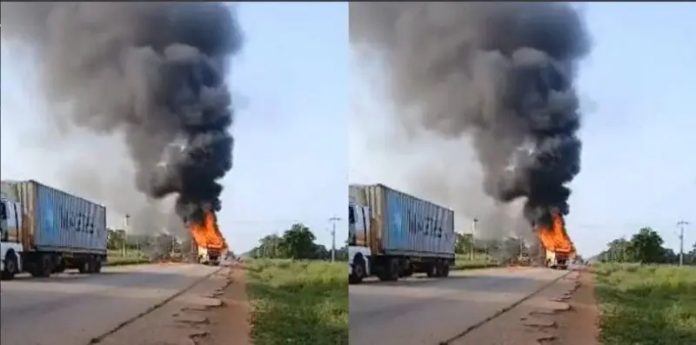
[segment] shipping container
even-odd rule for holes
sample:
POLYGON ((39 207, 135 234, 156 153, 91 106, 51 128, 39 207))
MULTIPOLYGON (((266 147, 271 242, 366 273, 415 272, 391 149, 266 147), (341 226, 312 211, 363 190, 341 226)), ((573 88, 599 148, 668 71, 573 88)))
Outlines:
MULTIPOLYGON (((349 212, 349 263, 351 271, 358 267, 358 276, 376 274, 384 280, 394 280, 400 276, 407 276, 415 272, 426 272, 430 276, 448 276, 449 268, 454 262, 454 252, 456 237, 454 230, 454 214, 452 210, 434 203, 380 184, 373 185, 351 185, 349 192, 350 201, 349 212), (353 258, 358 260, 359 264, 353 264, 353 258)), ((362 278, 352 278, 358 281, 362 278)))
POLYGON ((67 268, 77 268, 85 272, 99 272, 102 262, 106 257, 107 232, 106 223, 106 207, 85 199, 42 184, 32 180, 27 181, 1 181, 3 196, 20 204, 22 223, 20 234, 26 268, 36 275, 45 276, 53 272, 59 272, 67 268))
POLYGON ((442 256, 449 257, 454 255, 454 250, 456 237, 454 231, 454 212, 446 208, 380 184, 376 185, 355 185, 350 187, 354 190, 350 193, 356 196, 356 200, 369 207, 371 217, 373 221, 371 228, 372 232, 376 238, 374 252, 392 255, 414 254, 442 256))
POLYGON ((24 181, 20 182, 3 182, 4 189, 12 191, 11 197, 20 202, 24 219, 23 234, 23 242, 26 251, 36 250, 43 251, 84 251, 105 254, 107 237, 106 222, 106 208, 90 201, 41 184, 35 181, 24 181))

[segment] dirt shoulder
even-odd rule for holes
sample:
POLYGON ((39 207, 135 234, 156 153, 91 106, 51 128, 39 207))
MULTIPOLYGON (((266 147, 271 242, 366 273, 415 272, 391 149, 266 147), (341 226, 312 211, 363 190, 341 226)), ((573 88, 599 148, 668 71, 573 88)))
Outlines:
POLYGON ((475 344, 488 345, 519 345, 536 344, 591 345, 598 344, 598 315, 594 297, 594 291, 591 274, 587 272, 573 271, 512 308, 486 323, 474 329, 463 336, 449 343, 453 345, 475 344))
POLYGON ((229 285, 219 297, 225 307, 210 311, 210 335, 201 339, 197 344, 204 345, 246 345, 252 343, 250 336, 251 331, 250 320, 251 309, 246 290, 246 271, 245 267, 241 265, 230 267, 229 277, 229 285))
POLYGON ((571 310, 565 313, 558 314, 556 320, 558 324, 557 337, 551 344, 558 345, 586 345, 599 344, 598 340, 599 336, 599 311, 594 291, 594 278, 592 273, 588 271, 581 271, 579 278, 579 286, 572 296, 569 302, 571 310))
POLYGON ((240 266, 224 267, 216 273, 198 283, 190 289, 129 324, 122 327, 113 333, 93 343, 112 345, 120 344, 143 345, 238 345, 251 344, 249 328, 249 310, 245 292, 244 269, 240 266))

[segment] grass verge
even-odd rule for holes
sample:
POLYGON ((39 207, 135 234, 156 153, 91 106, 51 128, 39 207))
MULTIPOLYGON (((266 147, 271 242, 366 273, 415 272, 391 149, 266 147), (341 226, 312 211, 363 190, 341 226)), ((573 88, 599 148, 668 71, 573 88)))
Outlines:
POLYGON ((252 318, 254 344, 260 345, 300 344, 333 345, 348 344, 348 284, 345 262, 332 263, 320 261, 254 260, 248 264, 249 269, 247 280, 248 293, 254 307, 252 318))
POLYGON ((115 251, 109 250, 107 253, 107 259, 106 266, 115 266, 130 265, 150 263, 150 261, 143 253, 136 251, 128 251, 124 257, 123 253, 120 251, 115 251))
POLYGON ((457 254, 455 258, 455 265, 450 270, 459 270, 476 269, 483 268, 496 267, 500 265, 492 258, 488 256, 484 255, 477 254, 473 259, 468 255, 457 254))
POLYGON ((687 345, 696 344, 696 270, 692 267, 683 267, 656 265, 639 265, 601 264, 596 267, 596 290, 601 312, 601 330, 600 337, 604 345, 687 345))

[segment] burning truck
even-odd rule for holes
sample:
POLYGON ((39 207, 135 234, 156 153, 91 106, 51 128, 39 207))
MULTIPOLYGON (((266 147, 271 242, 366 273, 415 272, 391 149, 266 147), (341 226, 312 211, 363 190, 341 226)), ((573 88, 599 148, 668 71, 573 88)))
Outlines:
POLYGON ((206 211, 203 218, 202 222, 188 221, 187 226, 192 236, 193 243, 197 262, 207 265, 219 265, 221 258, 225 257, 228 249, 227 243, 219 230, 215 213, 212 211, 206 211))
POLYGON ((535 226, 535 231, 541 243, 544 254, 544 263, 546 267, 554 268, 567 269, 568 264, 573 260, 576 253, 574 245, 567 234, 563 218, 560 213, 553 213, 551 224, 547 226, 541 225, 535 226))

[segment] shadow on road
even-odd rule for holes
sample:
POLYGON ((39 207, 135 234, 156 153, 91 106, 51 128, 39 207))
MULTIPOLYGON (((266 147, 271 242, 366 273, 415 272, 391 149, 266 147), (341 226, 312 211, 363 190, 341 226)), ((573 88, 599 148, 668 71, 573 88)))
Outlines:
MULTIPOLYGON (((108 287, 128 288, 132 287, 143 288, 166 286, 166 281, 174 281, 187 277, 192 277, 196 276, 185 272, 161 271, 153 269, 138 271, 107 271, 96 274, 82 274, 75 272, 67 272, 59 274, 55 274, 47 278, 36 278, 26 274, 16 276, 14 281, 6 283, 9 284, 56 284, 69 286, 70 285, 98 285, 108 287)), ((7 284, 3 281, 3 285, 7 284)), ((12 285, 5 285, 7 287, 12 285)))

